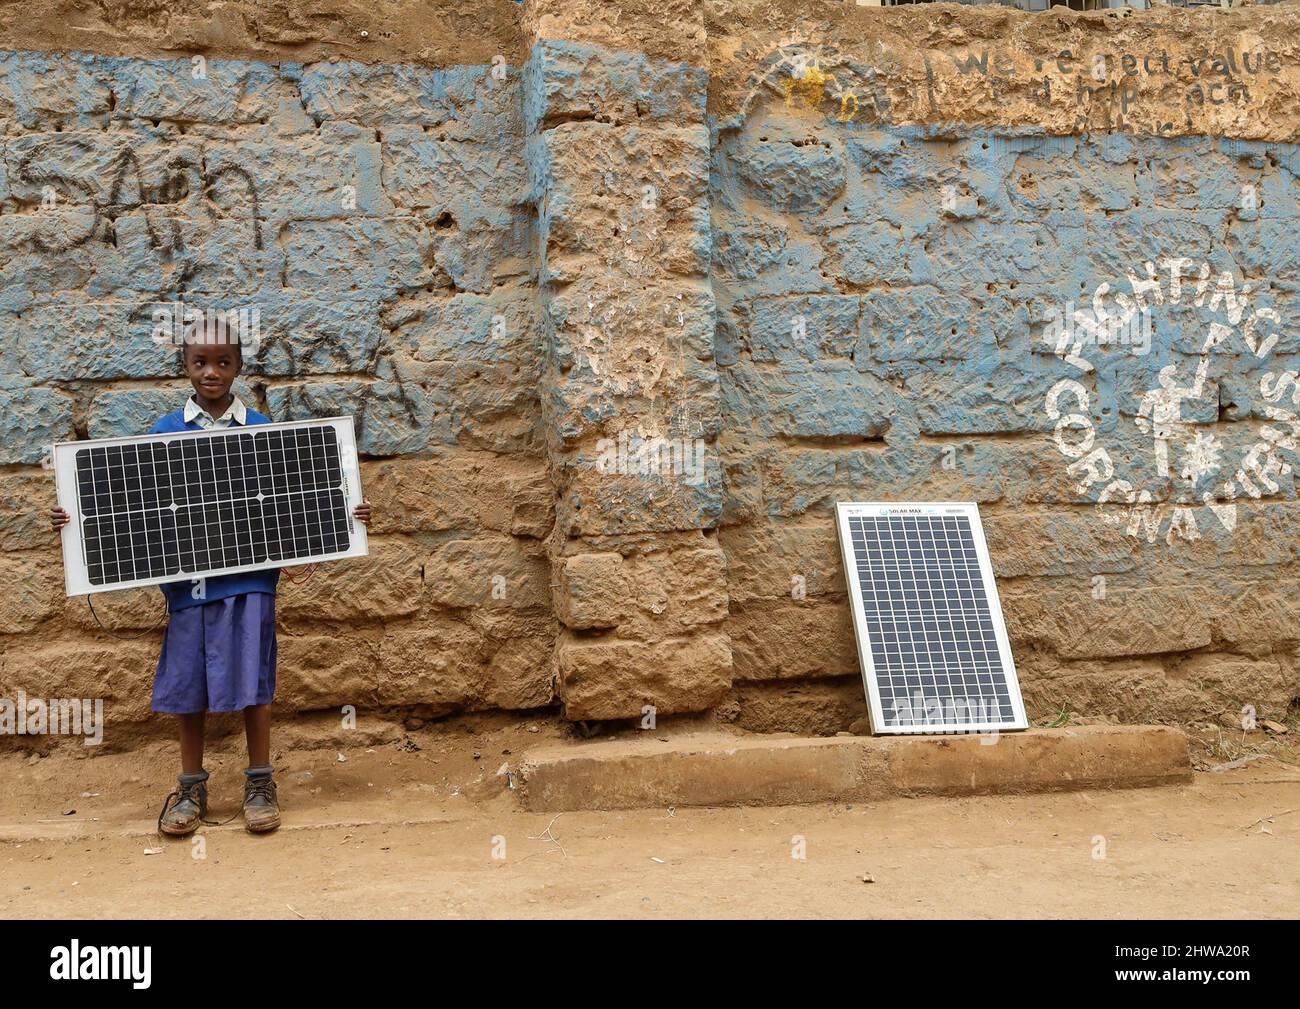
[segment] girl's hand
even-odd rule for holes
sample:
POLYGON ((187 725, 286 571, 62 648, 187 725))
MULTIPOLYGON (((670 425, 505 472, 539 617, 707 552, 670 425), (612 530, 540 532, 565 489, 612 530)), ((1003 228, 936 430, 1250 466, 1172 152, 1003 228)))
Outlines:
POLYGON ((356 519, 368 526, 372 519, 372 506, 368 499, 363 499, 363 501, 354 508, 353 514, 356 519))
POLYGON ((51 529, 57 532, 70 521, 70 517, 67 511, 63 507, 55 506, 50 509, 50 515, 51 529))

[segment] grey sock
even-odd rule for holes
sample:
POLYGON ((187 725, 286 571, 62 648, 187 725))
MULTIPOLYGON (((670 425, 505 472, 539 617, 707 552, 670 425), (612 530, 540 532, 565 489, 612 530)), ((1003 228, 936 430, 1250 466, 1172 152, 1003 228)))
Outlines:
POLYGON ((188 785, 206 782, 209 777, 209 772, 202 770, 198 772, 184 772, 179 775, 179 780, 182 785, 188 785))
POLYGON ((249 778, 259 778, 272 776, 273 770, 273 766, 269 764, 255 767, 248 767, 244 773, 249 778))

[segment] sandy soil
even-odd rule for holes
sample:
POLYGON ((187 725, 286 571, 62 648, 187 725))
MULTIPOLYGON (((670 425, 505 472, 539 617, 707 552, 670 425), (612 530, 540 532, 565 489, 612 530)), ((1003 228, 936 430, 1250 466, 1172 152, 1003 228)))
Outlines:
MULTIPOLYGON (((499 767, 514 764, 529 745, 561 738, 554 724, 495 721, 429 727, 387 744, 276 754, 286 826, 274 836, 251 837, 235 822, 201 830, 201 841, 157 839, 152 823, 174 773, 171 746, 76 759, 63 750, 45 758, 9 753, 0 758, 0 909, 6 917, 700 917, 1293 917, 1300 904, 1300 768, 1272 758, 1224 773, 1200 773, 1189 787, 1034 796, 899 800, 878 804, 736 809, 662 809, 546 815, 520 811, 499 767), (790 857, 801 836, 807 857, 790 857)), ((238 812, 241 755, 231 748, 208 756, 213 778, 212 820, 238 812)))

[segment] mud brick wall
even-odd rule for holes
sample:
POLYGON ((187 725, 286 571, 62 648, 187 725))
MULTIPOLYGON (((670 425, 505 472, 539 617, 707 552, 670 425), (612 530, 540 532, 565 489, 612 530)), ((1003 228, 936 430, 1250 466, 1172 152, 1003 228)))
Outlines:
MULTIPOLYGON (((527 197, 518 67, 495 75, 490 65, 438 68, 211 59, 197 78, 193 61, 13 51, 0 56, 0 117, 4 123, 0 227, 0 487, 4 504, 3 684, 8 689, 106 697, 111 722, 144 719, 157 634, 122 642, 99 630, 83 600, 62 597, 60 561, 39 521, 52 489, 38 463, 51 440, 144 433, 159 414, 177 408, 188 390, 172 351, 151 343, 149 305, 182 297, 191 305, 258 306, 262 339, 248 359, 239 394, 276 420, 354 414, 367 492, 379 508, 369 560, 321 569, 302 585, 285 583, 280 594, 280 704, 289 709, 410 705, 432 715, 471 706, 529 708, 552 703, 549 651, 554 634, 544 541, 552 526, 538 399, 539 339, 533 312, 533 214, 527 197)), ((99 597, 98 615, 113 632, 131 639, 158 623, 161 595, 150 589, 99 597)))
POLYGON ((714 304, 709 288, 710 224, 708 209, 709 137, 705 111, 707 74, 688 63, 659 60, 597 44, 538 39, 526 74, 530 162, 545 200, 539 223, 543 305, 550 364, 542 377, 549 452, 557 496, 557 523, 552 543, 561 634, 557 644, 557 685, 570 713, 597 718, 638 717, 647 703, 665 711, 694 710, 720 702, 730 684, 731 655, 722 624, 727 612, 725 562, 714 533, 722 502, 721 472, 715 447, 722 421, 717 372, 713 365, 714 304), (668 470, 653 472, 619 460, 647 443, 667 447, 668 470), (671 464, 688 457, 697 470, 671 464))
POLYGON ((718 537, 727 556, 735 717, 752 727, 827 726, 847 721, 858 703, 858 665, 832 521, 835 500, 975 500, 980 504, 1027 704, 1037 714, 1063 710, 1129 720, 1236 721, 1244 704, 1284 717, 1300 694, 1295 625, 1297 386, 1296 218, 1300 211, 1292 16, 1207 16, 1164 10, 1137 17, 912 9, 888 16, 821 10, 827 21, 721 4, 712 9, 713 283, 718 309, 715 349, 726 417, 720 448, 728 489, 718 537), (1151 417, 1164 376, 1179 395, 1162 474, 1151 417), (1115 318, 1145 306, 1150 324, 1107 339, 1093 310, 1115 318), (1060 343, 1059 322, 1082 311, 1074 337, 1060 343))
POLYGON ((980 501, 1029 711, 1190 723, 1235 718, 1244 704, 1283 717, 1300 691, 1294 475, 1300 394, 1296 296, 1300 55, 1291 11, 1040 14, 936 6, 890 11, 831 2, 526 2, 365 11, 351 4, 226 4, 220 17, 49 9, 77 30, 0 24, 0 486, 0 695, 105 696, 119 743, 145 724, 160 605, 156 591, 99 597, 100 630, 81 599, 64 600, 59 559, 43 523, 53 483, 39 463, 51 440, 142 431, 185 393, 140 307, 175 297, 261 306, 263 338, 239 391, 275 419, 355 414, 367 491, 379 510, 369 561, 330 566, 280 592, 282 709, 524 710, 558 705, 570 719, 711 711, 753 729, 836 732, 866 713, 832 521, 835 500, 919 499, 980 501), (1099 329, 1097 310, 1128 324, 1099 329))

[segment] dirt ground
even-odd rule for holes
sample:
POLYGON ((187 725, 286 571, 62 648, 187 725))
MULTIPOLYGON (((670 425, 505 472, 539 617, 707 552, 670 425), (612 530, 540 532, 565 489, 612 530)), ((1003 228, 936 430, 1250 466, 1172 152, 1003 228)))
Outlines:
MULTIPOLYGON (((129 753, 74 757, 65 749, 46 757, 9 752, 0 757, 0 910, 5 918, 264 917, 274 918, 921 917, 1292 918, 1300 904, 1300 769, 1294 760, 1264 759, 1221 773, 1200 772, 1189 786, 1125 791, 743 809, 699 808, 548 814, 522 812, 500 767, 514 768, 528 746, 565 738, 556 723, 487 719, 434 725, 369 745, 275 754, 286 826, 272 836, 250 837, 237 820, 184 840, 161 840, 152 832, 158 809, 175 773, 173 745, 160 743, 129 753)), ((209 757, 214 821, 237 814, 242 758, 230 736, 209 757)))

